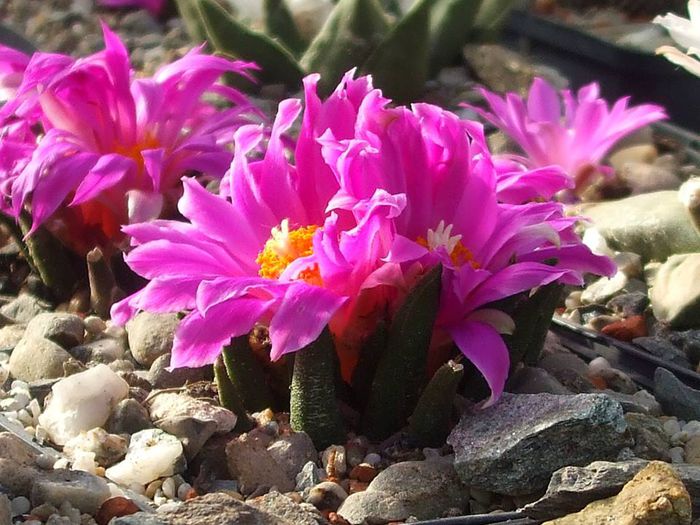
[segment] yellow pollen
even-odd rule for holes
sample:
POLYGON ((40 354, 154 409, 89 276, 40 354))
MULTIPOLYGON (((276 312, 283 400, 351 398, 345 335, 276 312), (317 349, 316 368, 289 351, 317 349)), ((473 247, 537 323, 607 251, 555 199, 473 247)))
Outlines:
POLYGON ((139 168, 139 171, 142 171, 144 166, 144 160, 142 155, 142 151, 152 149, 156 149, 160 147, 160 144, 157 138, 148 133, 142 140, 134 144, 129 145, 117 144, 114 147, 114 151, 119 154, 132 159, 136 162, 139 168))
MULTIPOLYGON (((277 279, 292 262, 299 258, 308 256, 313 253, 312 238, 318 226, 312 225, 295 229, 290 231, 288 220, 284 219, 280 225, 271 230, 271 237, 266 243, 264 248, 259 254, 255 261, 260 265, 259 274, 263 278, 277 279)), ((322 282, 318 265, 314 265, 301 271, 297 278, 312 284, 321 286, 322 282)))

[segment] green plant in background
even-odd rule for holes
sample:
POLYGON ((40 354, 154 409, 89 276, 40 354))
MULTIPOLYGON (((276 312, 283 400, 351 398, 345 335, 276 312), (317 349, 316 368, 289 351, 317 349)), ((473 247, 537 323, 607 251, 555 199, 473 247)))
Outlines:
POLYGON ((296 25, 285 0, 264 0, 264 30, 253 29, 220 6, 215 0, 176 0, 181 14, 192 37, 196 40, 208 40, 215 51, 226 55, 256 62, 262 69, 260 76, 262 83, 280 83, 297 90, 304 75, 315 72, 321 74, 321 91, 328 93, 346 71, 354 67, 374 76, 375 84, 389 96, 400 102, 410 101, 420 95, 426 80, 452 61, 467 41, 493 35, 505 18, 514 0, 416 0, 408 11, 402 15, 397 0, 339 0, 318 34, 309 43, 296 25))

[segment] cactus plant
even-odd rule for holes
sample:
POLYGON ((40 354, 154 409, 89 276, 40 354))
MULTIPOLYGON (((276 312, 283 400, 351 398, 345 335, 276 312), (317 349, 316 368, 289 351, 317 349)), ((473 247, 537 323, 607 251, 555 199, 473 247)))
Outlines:
POLYGON ((307 46, 284 0, 268 0, 264 1, 265 17, 265 32, 252 29, 223 8, 214 0, 177 0, 177 5, 192 37, 199 41, 205 35, 215 51, 258 63, 262 67, 261 80, 268 83, 281 83, 292 89, 298 88, 300 79, 307 73, 317 72, 322 74, 321 92, 329 92, 345 72, 353 67, 374 75, 376 84, 389 96, 400 102, 410 101, 419 96, 426 80, 457 56, 462 45, 474 35, 489 34, 502 22, 513 0, 416 0, 407 12, 401 15, 398 3, 376 0, 339 0, 320 31, 307 46))

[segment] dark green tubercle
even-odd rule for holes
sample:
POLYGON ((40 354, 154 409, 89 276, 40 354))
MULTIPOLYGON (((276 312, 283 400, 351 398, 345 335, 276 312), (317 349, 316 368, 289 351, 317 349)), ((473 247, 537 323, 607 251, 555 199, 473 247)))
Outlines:
POLYGON ((409 434, 415 439, 418 446, 425 447, 438 447, 444 444, 449 431, 453 405, 458 386, 464 374, 464 366, 453 361, 449 361, 438 369, 423 392, 413 413, 409 418, 409 434))
POLYGON ((273 37, 277 38, 291 51, 296 55, 301 54, 308 45, 301 36, 295 24, 291 14, 284 0, 264 0, 265 26, 266 32, 273 37))
POLYGON ((368 437, 375 439, 383 439, 402 428, 415 406, 422 386, 425 380, 427 356, 439 305, 441 284, 442 266, 438 265, 426 274, 410 293, 396 313, 389 329, 387 348, 379 362, 373 382, 367 409, 363 419, 364 430, 368 437))
POLYGON ((335 390, 336 367, 337 363, 333 341, 329 329, 325 328, 318 338, 313 342, 295 353, 295 357, 291 387, 290 414, 290 424, 295 431, 304 431, 309 435, 317 448, 321 450, 333 444, 344 444, 346 437, 343 422, 336 399, 335 390))
POLYGON ((27 235, 31 228, 32 220, 28 213, 24 212, 20 215, 19 223, 25 242, 31 265, 36 271, 44 284, 49 288, 57 301, 64 301, 70 298, 76 288, 80 276, 76 269, 76 265, 61 242, 44 227, 40 225, 32 234, 27 235))
POLYGON ((91 307, 95 314, 104 319, 108 319, 110 314, 110 308, 113 302, 116 285, 115 278, 109 260, 106 259, 102 251, 99 247, 95 247, 86 256, 90 294, 90 301, 91 307))
POLYGON ((270 408, 275 404, 262 366, 255 356, 249 342, 248 334, 233 339, 230 344, 223 349, 222 354, 224 364, 231 382, 238 393, 246 410, 251 413, 270 408))
POLYGON ((220 405, 236 414, 237 418, 235 429, 240 432, 247 432, 253 428, 254 424, 247 412, 242 398, 236 388, 231 381, 229 377, 221 355, 217 359, 214 365, 214 373, 219 399, 220 405))

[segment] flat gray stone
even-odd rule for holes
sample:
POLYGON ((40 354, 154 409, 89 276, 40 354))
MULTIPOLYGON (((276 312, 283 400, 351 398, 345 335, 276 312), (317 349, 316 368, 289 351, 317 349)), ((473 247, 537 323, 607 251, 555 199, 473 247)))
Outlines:
POLYGON ((326 522, 319 511, 311 505, 307 504, 303 506, 293 501, 291 498, 276 491, 272 491, 260 497, 247 500, 247 504, 260 510, 286 521, 299 525, 324 525, 326 522))
POLYGON ((669 450, 671 447, 670 439, 659 419, 655 417, 637 413, 629 413, 625 415, 625 419, 628 425, 628 431, 634 441, 632 448, 634 455, 638 458, 650 460, 658 460, 670 462, 669 450))
POLYGON ((695 252, 700 251, 700 236, 694 227, 685 207, 679 200, 677 191, 658 191, 617 200, 581 205, 577 207, 577 212, 589 218, 605 239, 611 248, 620 251, 625 251, 639 254, 644 262, 652 260, 663 261, 673 254, 695 252))
MULTIPOLYGON (((596 461, 585 467, 564 467, 553 474, 546 492, 539 500, 525 506, 523 510, 526 515, 534 519, 548 519, 579 511, 589 503, 616 495, 626 483, 648 464, 647 460, 635 459, 621 462, 596 461)), ((700 508, 700 465, 675 464, 671 467, 677 472, 692 497, 694 515, 700 508)))
POLYGON ((620 403, 625 413, 639 413, 654 416, 660 416, 662 413, 662 408, 654 396, 645 390, 641 390, 633 394, 626 394, 609 390, 603 390, 604 393, 616 401, 620 403))
POLYGON ((31 494, 31 501, 34 506, 48 503, 60 508, 62 503, 67 502, 84 513, 95 514, 102 503, 111 496, 109 488, 105 479, 86 472, 61 469, 57 469, 46 473, 33 483, 31 494))
MULTIPOLYGON (((279 517, 242 502, 224 493, 213 493, 189 500, 175 509, 167 512, 161 512, 156 515, 169 525, 295 525, 295 522, 279 517)), ((137 522, 125 523, 116 522, 112 525, 142 525, 137 522)))
POLYGON ((49 310, 49 305, 32 295, 28 294, 21 294, 14 299, 0 308, 0 314, 11 319, 17 323, 27 323, 35 316, 41 313, 49 310))
POLYGON ((687 386, 683 382, 676 378, 674 374, 663 368, 660 367, 655 370, 654 383, 655 396, 661 405, 665 413, 669 415, 674 415, 687 421, 696 420, 700 420, 700 391, 687 386))
POLYGON ((464 485, 507 495, 529 495, 545 489, 553 471, 568 465, 585 465, 597 460, 609 460, 617 457, 620 450, 631 443, 625 432, 626 426, 621 405, 604 394, 555 395, 547 394, 505 394, 497 404, 482 411, 464 414, 448 438, 455 452, 455 467, 464 485))

